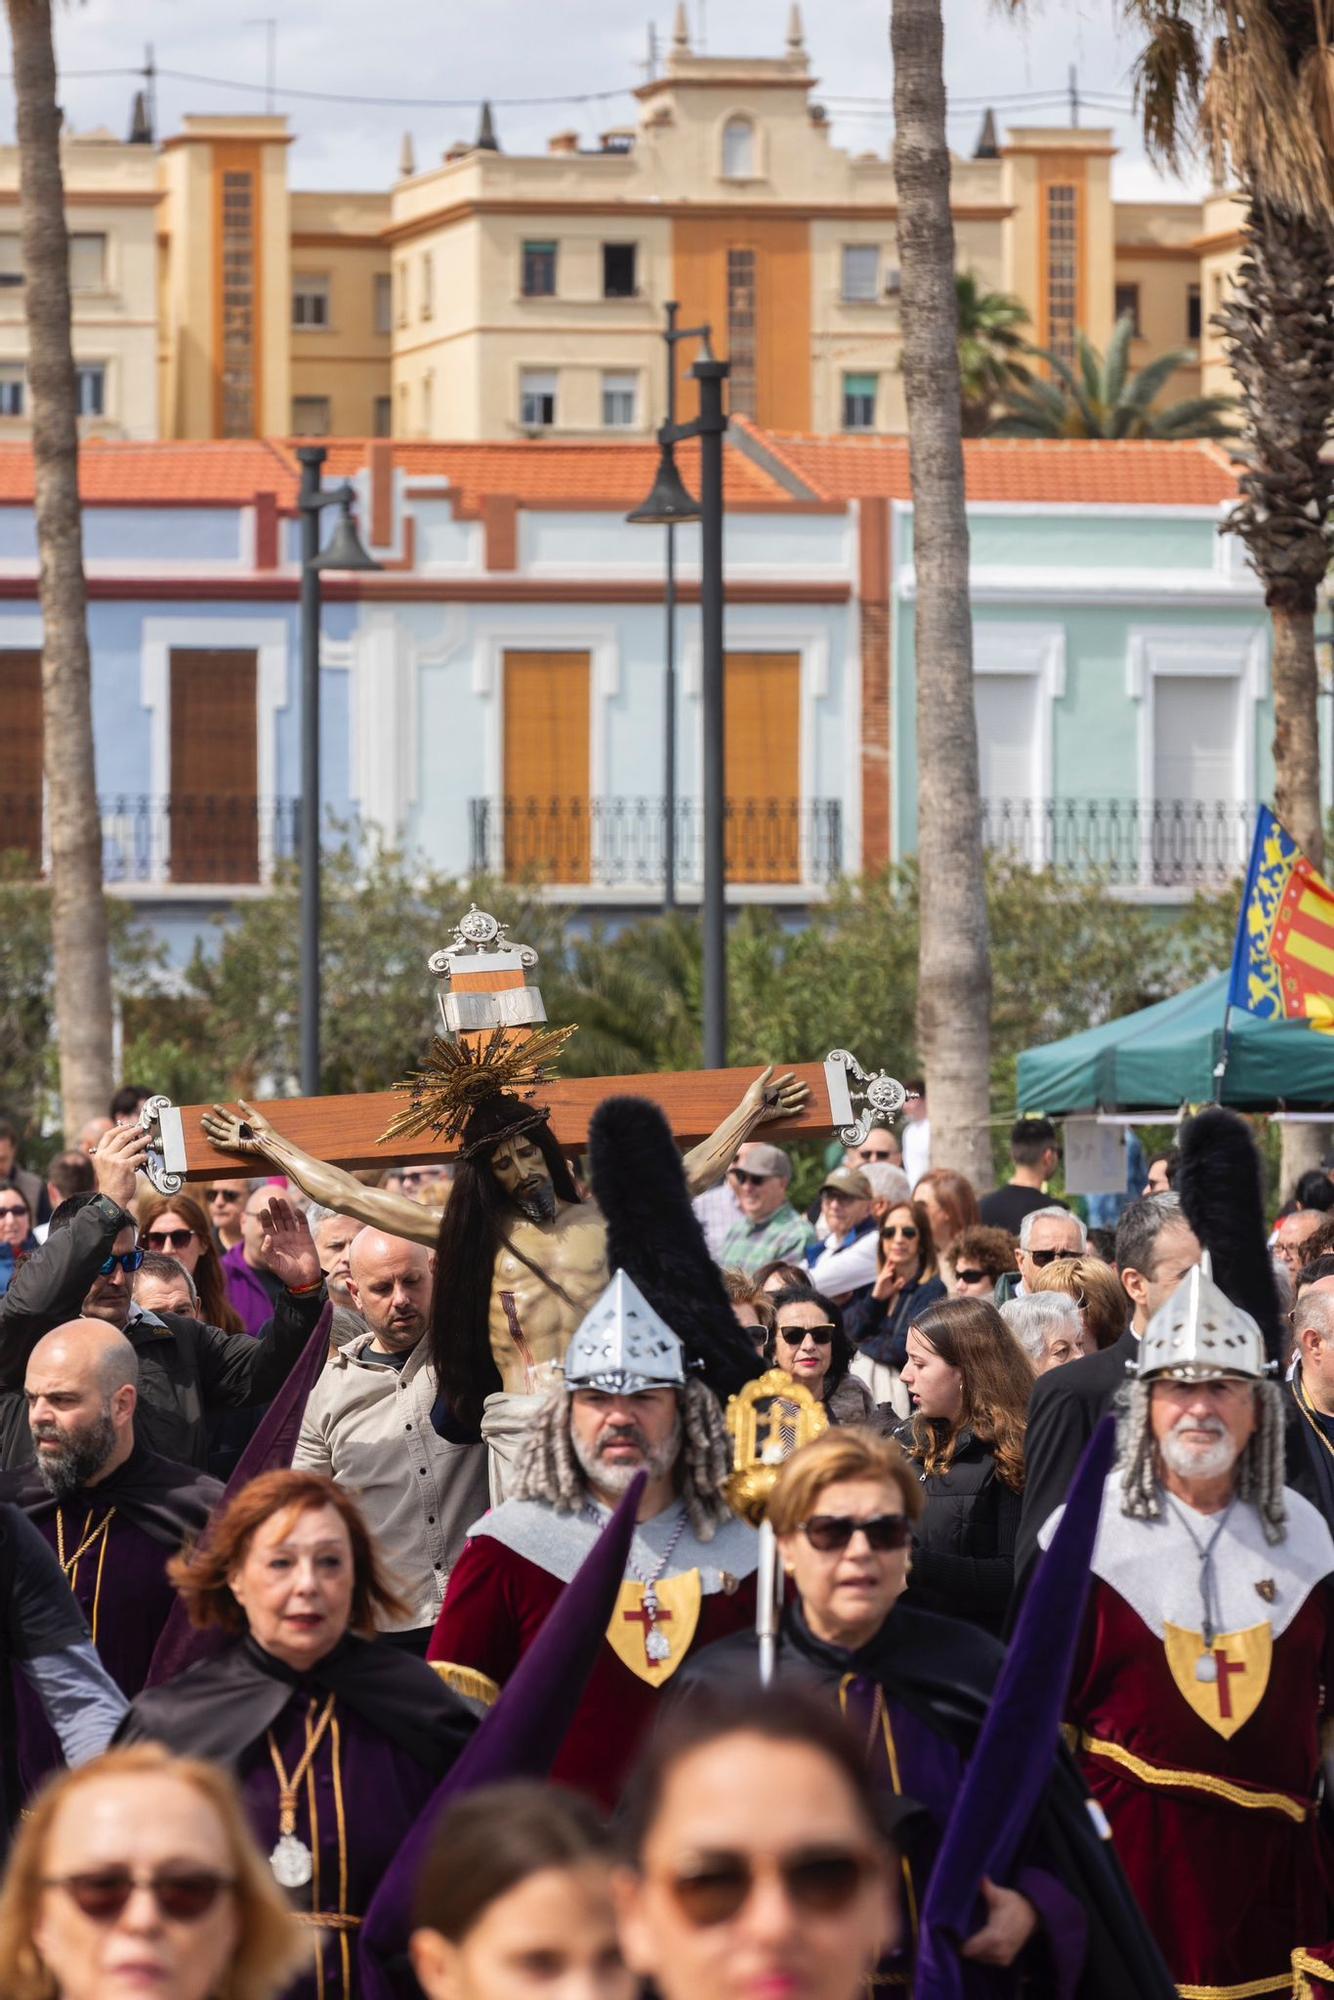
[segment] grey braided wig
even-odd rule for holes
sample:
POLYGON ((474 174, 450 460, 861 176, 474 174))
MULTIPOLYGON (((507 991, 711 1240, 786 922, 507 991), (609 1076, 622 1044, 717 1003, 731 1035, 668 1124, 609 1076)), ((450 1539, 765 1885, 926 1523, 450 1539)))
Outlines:
MULTIPOLYGON (((1237 1464, 1236 1497, 1257 1507, 1267 1542, 1274 1545, 1286 1535, 1282 1393, 1279 1384, 1267 1381, 1256 1384, 1259 1421, 1237 1464)), ((1136 1381, 1130 1388, 1127 1407, 1121 1412, 1118 1438, 1123 1512, 1133 1518, 1153 1520, 1162 1516, 1162 1490, 1156 1474, 1156 1450, 1150 1422, 1150 1383, 1136 1381)))
MULTIPOLYGON (((731 1454, 722 1410, 715 1396, 700 1379, 688 1379, 680 1403, 683 1444, 678 1466, 680 1489, 692 1530, 699 1541, 712 1540, 717 1528, 731 1513, 721 1489, 731 1469, 731 1454)), ((558 1513, 578 1513, 589 1497, 586 1478, 575 1456, 570 1436, 570 1394, 562 1387, 548 1394, 531 1423, 511 1490, 511 1498, 548 1504, 558 1513)))

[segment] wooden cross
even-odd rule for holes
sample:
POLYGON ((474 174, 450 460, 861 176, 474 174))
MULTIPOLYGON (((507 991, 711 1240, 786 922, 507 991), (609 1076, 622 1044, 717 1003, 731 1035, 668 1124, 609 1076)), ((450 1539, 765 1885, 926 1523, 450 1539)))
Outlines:
MULTIPOLYGON (((474 906, 456 927, 454 942, 428 959, 428 968, 443 984, 438 1003, 446 1033, 474 1043, 496 1031, 525 1033, 546 1021, 540 990, 527 978, 538 957, 530 948, 510 942, 500 924, 474 906)), ((663 1110, 678 1141, 689 1147, 708 1137, 736 1107, 755 1071, 730 1069, 551 1080, 534 1094, 549 1109, 551 1128, 561 1148, 572 1154, 584 1149, 594 1111, 607 1097, 624 1093, 649 1099, 663 1110)), ((388 1092, 272 1100, 256 1105, 295 1145, 316 1158, 350 1170, 450 1159, 459 1146, 432 1132, 384 1143, 383 1135, 406 1101, 402 1092, 388 1092)), ((837 1130, 847 1146, 858 1144, 874 1123, 891 1118, 906 1099, 902 1085, 883 1074, 868 1077, 848 1051, 834 1050, 824 1062, 794 1066, 790 1073, 809 1088, 802 1111, 759 1128, 766 1142, 792 1137, 825 1137, 837 1130)), ((153 1141, 145 1172, 161 1193, 177 1192, 183 1180, 204 1180, 236 1174, 237 1156, 214 1147, 200 1128, 207 1105, 174 1106, 164 1097, 154 1097, 141 1115, 153 1141)))

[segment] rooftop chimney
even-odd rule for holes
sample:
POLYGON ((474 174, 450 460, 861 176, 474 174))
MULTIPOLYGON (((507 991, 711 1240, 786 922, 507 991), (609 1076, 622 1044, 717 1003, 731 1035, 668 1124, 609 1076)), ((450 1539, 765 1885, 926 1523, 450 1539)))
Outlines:
POLYGON ((576 154, 579 149, 579 133, 573 130, 566 130, 551 136, 548 141, 548 153, 563 155, 576 154))
POLYGON ((476 149, 497 152, 501 151, 495 131, 491 102, 485 100, 482 105, 477 137, 475 143, 476 149))
POLYGON ((134 93, 128 141, 131 144, 151 145, 154 141, 154 136, 146 91, 139 90, 134 93))
POLYGON ((1000 152, 994 111, 988 109, 985 113, 973 155, 975 159, 996 159, 1000 157, 1000 152))
POLYGON ((398 166, 399 179, 408 179, 413 177, 416 172, 414 141, 410 132, 405 131, 402 138, 398 166))

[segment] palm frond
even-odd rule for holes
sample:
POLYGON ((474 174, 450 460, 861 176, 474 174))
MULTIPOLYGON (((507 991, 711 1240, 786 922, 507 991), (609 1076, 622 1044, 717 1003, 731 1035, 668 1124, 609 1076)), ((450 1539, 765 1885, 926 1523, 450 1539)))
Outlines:
POLYGON ((1205 79, 1204 57, 1195 24, 1186 17, 1178 0, 1130 0, 1127 11, 1143 23, 1147 39, 1134 65, 1132 81, 1133 94, 1149 154, 1174 171, 1179 169, 1195 142, 1200 101, 1205 79))
POLYGON ((1159 356, 1139 370, 1126 385, 1119 400, 1122 405, 1137 412, 1144 412, 1161 392, 1170 378, 1178 369, 1192 365, 1196 358, 1190 350, 1178 349, 1159 356))
POLYGON ((1181 400, 1150 419, 1146 435, 1161 439, 1207 438, 1225 441, 1235 437, 1236 400, 1226 395, 1211 395, 1181 400))
POLYGON ((1132 317, 1127 313, 1117 321, 1108 345, 1103 370, 1103 397, 1109 413, 1121 402, 1124 393, 1129 365, 1129 349, 1134 330, 1132 317))

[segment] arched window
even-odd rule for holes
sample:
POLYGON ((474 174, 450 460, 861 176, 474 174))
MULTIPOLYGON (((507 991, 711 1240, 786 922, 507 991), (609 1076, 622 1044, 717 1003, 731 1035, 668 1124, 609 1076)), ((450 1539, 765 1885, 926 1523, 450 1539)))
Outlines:
POLYGON ((745 117, 737 116, 728 119, 723 129, 722 142, 722 171, 725 178, 752 178, 755 173, 755 132, 751 121, 745 117))

